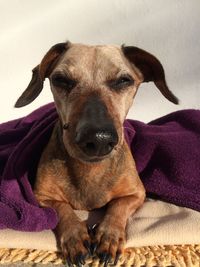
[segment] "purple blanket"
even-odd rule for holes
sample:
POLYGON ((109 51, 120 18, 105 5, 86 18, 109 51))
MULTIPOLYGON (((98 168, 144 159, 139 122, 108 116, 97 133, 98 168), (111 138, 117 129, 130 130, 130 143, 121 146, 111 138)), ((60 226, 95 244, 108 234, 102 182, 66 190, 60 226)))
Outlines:
MULTIPOLYGON (((171 114, 146 124, 138 121, 126 120, 124 124, 126 138, 134 155, 138 171, 149 196, 200 211, 200 110, 182 110, 171 114)), ((57 218, 55 211, 49 208, 39 208, 32 191, 31 186, 32 181, 39 157, 51 134, 54 124, 57 119, 57 114, 55 110, 54 104, 51 103, 38 109, 26 117, 5 123, 0 125, 0 229, 5 228, 10 228, 25 231, 38 231, 46 229, 52 229, 56 226, 57 218)))

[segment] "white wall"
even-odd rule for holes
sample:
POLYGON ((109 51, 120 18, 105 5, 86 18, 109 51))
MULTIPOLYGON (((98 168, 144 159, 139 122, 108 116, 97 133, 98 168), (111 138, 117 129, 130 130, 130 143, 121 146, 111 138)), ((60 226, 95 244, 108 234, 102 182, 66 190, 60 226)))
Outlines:
POLYGON ((166 100, 151 83, 142 85, 136 97, 135 102, 129 114, 130 118, 146 121, 159 117, 175 110, 189 108, 200 108, 200 0, 194 0, 93 0, 9 0, 5 1, 1 0, 0 7, 0 122, 23 116, 41 105, 53 101, 47 83, 41 95, 29 106, 19 109, 12 108, 15 102, 27 85, 30 80, 32 68, 39 63, 43 55, 53 44, 67 40, 92 44, 106 43, 119 44, 126 44, 138 46, 156 55, 164 65, 169 86, 182 103, 177 107, 166 100))

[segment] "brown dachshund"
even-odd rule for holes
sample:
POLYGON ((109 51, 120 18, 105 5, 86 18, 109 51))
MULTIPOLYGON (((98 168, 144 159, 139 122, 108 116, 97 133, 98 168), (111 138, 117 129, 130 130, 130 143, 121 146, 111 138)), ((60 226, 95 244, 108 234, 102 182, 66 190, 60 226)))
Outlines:
POLYGON ((45 78, 49 78, 52 92, 59 119, 55 125, 51 138, 43 152, 39 163, 34 191, 36 197, 41 206, 52 207, 57 211, 59 222, 55 230, 59 245, 69 265, 75 264, 80 267, 84 263, 88 254, 95 251, 105 266, 110 262, 116 263, 123 249, 126 238, 125 231, 127 220, 143 203, 145 198, 145 190, 137 172, 134 160, 129 148, 124 138, 123 123, 130 108, 140 83, 152 81, 166 98, 177 105, 178 100, 167 87, 163 68, 160 62, 152 55, 145 51, 135 47, 103 45, 91 46, 67 42, 57 44, 50 49, 44 57, 39 65, 33 69, 33 74, 31 82, 16 103, 16 107, 25 106, 34 100, 42 90, 45 78), (81 221, 76 215, 74 210, 85 210, 89 211, 106 206, 106 214, 92 237, 88 231, 86 223, 81 221))

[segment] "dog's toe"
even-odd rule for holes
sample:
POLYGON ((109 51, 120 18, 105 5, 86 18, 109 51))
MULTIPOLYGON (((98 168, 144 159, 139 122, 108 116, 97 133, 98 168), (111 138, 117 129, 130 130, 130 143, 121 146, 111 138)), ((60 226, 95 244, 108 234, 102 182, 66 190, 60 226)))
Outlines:
POLYGON ((78 253, 75 257, 74 262, 76 265, 76 266, 80 267, 85 264, 85 261, 88 255, 86 254, 78 253))
POLYGON ((98 254, 99 260, 100 258, 100 263, 104 263, 104 267, 105 267, 109 264, 107 263, 111 263, 112 257, 112 255, 106 252, 105 252, 98 254))
POLYGON ((98 245, 97 241, 96 243, 91 243, 90 250, 92 255, 94 255, 94 253, 95 253, 98 246, 98 245))
POLYGON ((87 229, 84 224, 78 224, 73 227, 71 227, 69 232, 69 229, 62 233, 61 242, 61 247, 63 254, 64 257, 69 267, 73 267, 73 264, 79 267, 80 267, 85 264, 86 259, 90 256, 90 238, 87 232, 87 229))
POLYGON ((86 239, 83 243, 88 252, 89 256, 92 256, 93 252, 92 254, 92 244, 89 244, 91 243, 87 240, 86 239))
POLYGON ((117 252, 115 257, 114 264, 114 265, 118 265, 117 264, 121 255, 121 252, 117 252))
POLYGON ((95 238, 95 244, 99 244, 97 245, 99 246, 96 245, 96 252, 100 260, 100 263, 104 263, 104 267, 106 267, 109 263, 113 262, 115 266, 116 265, 120 257, 120 256, 123 252, 125 241, 125 233, 123 229, 119 227, 109 225, 109 226, 105 227, 105 225, 100 225, 97 231, 95 238))

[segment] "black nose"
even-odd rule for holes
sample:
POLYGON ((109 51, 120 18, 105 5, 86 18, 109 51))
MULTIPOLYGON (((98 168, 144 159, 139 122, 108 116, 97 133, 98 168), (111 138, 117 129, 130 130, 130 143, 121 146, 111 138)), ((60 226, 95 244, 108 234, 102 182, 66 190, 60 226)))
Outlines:
POLYGON ((118 136, 116 131, 114 127, 109 127, 102 129, 84 127, 84 128, 80 129, 76 136, 75 142, 76 140, 76 142, 83 152, 89 156, 97 156, 97 157, 106 155, 110 153, 117 144, 118 142, 118 136))

